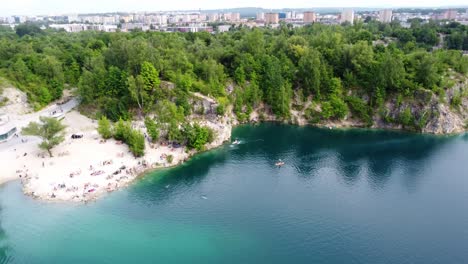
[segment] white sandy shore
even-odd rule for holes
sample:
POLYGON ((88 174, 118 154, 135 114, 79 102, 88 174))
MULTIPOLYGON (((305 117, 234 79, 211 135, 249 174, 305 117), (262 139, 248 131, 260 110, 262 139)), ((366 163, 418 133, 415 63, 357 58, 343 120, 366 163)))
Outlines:
MULTIPOLYGON (((0 183, 14 179, 22 179, 23 189, 26 194, 46 200, 81 201, 89 201, 107 192, 113 191, 131 182, 139 175, 151 169, 179 164, 190 157, 194 152, 187 153, 184 148, 174 148, 166 146, 154 145, 147 143, 145 156, 137 159, 130 153, 127 146, 112 140, 103 143, 96 131, 97 123, 75 111, 66 114, 63 123, 68 126, 65 141, 52 150, 55 156, 51 158, 37 147, 39 139, 31 137, 19 137, 29 141, 22 143, 18 137, 15 142, 10 142, 0 147, 0 159, 3 165, 0 174, 0 183), (79 133, 85 136, 80 139, 70 139, 72 133, 79 133), (173 161, 170 165, 166 159, 166 155, 173 155, 173 161)), ((211 148, 221 145, 224 141, 229 140, 231 133, 231 126, 225 118, 215 122, 203 121, 205 125, 212 127, 217 132, 217 139, 207 147, 211 148)))

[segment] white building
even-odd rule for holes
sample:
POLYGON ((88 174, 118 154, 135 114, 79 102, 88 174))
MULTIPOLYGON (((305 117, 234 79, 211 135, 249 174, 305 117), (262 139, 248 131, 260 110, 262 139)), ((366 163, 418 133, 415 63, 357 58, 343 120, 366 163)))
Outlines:
POLYGON ((149 26, 142 23, 124 23, 126 24, 122 24, 122 31, 126 32, 134 30, 139 30, 146 31, 150 30, 150 28, 149 26))
POLYGON ((126 23, 129 23, 133 21, 133 16, 129 16, 129 15, 127 16, 120 16, 120 19, 118 20, 123 20, 125 24, 126 23))
POLYGON ((152 23, 159 25, 166 25, 168 20, 166 15, 155 15, 157 16, 153 16, 152 23))
POLYGON ((455 20, 457 17, 457 10, 450 9, 448 10, 444 13, 444 19, 451 20, 455 20))
POLYGON ((87 30, 99 31, 108 32, 116 32, 117 30, 117 25, 106 25, 99 24, 95 25, 89 25, 87 26, 87 30))
POLYGON ((229 21, 236 22, 240 21, 240 13, 231 13, 229 20, 229 21))
POLYGON ((279 14, 277 13, 266 13, 265 16, 265 23, 268 24, 278 24, 279 22, 279 14))
POLYGON ((86 25, 82 24, 53 24, 49 25, 50 28, 58 30, 62 29, 66 31, 67 32, 73 33, 74 32, 79 32, 83 31, 87 29, 86 25))
POLYGON ((81 22, 80 17, 79 19, 78 15, 74 14, 72 15, 68 15, 67 18, 68 23, 79 22, 81 22))
POLYGON ((393 14, 391 9, 387 9, 379 11, 379 21, 383 23, 390 23, 392 20, 392 16, 393 14))
POLYGON ((105 24, 117 24, 118 20, 116 21, 115 17, 113 16, 109 17, 103 17, 102 19, 102 23, 105 24))
POLYGON ((217 32, 221 33, 224 32, 228 32, 230 30, 231 26, 232 25, 219 25, 217 31, 217 32))
POLYGON ((264 21, 265 19, 265 13, 261 12, 262 13, 257 13, 256 16, 256 20, 260 21, 264 21))
POLYGON ((219 20, 219 14, 217 13, 212 13, 208 14, 208 21, 211 22, 215 22, 219 20))
POLYGON ((315 12, 309 11, 307 11, 303 13, 303 22, 306 23, 313 23, 317 20, 315 12))
POLYGON ((19 23, 24 23, 28 21, 28 17, 24 16, 19 16, 18 19, 19 23))
POLYGON ((348 22, 352 24, 353 24, 354 20, 354 10, 350 9, 346 9, 342 11, 341 16, 340 23, 348 22))
POLYGON ((17 127, 16 126, 10 119, 8 115, 4 114, 0 114, 0 142, 4 142, 7 141, 13 137, 17 131, 17 127))

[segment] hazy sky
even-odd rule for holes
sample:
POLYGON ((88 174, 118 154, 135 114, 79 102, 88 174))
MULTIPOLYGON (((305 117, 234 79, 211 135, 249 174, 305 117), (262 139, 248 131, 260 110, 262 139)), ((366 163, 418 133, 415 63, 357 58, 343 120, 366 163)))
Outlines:
POLYGON ((175 10, 214 9, 238 7, 288 8, 337 7, 388 7, 429 6, 433 7, 461 5, 467 5, 467 0, 359 0, 287 0, 283 1, 269 0, 166 0, 61 0, 0 0, 0 15, 27 15, 44 14, 101 12, 124 11, 156 11, 175 10))

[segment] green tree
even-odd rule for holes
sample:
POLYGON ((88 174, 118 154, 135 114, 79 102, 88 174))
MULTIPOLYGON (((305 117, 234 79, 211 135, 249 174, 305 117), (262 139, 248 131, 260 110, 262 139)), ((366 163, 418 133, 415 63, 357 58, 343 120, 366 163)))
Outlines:
POLYGON ((416 81, 423 85, 423 87, 427 88, 428 89, 433 89, 437 87, 440 83, 441 79, 441 76, 439 72, 439 66, 437 61, 432 57, 428 55, 425 55, 420 62, 419 67, 417 67, 416 72, 416 81))
POLYGON ((141 76, 143 83, 143 87, 145 92, 148 96, 146 104, 146 110, 148 110, 152 107, 156 100, 161 98, 162 94, 160 87, 159 73, 151 63, 144 61, 141 66, 141 76))
POLYGON ((144 110, 143 109, 146 104, 145 104, 149 97, 145 89, 144 88, 144 81, 143 79, 139 74, 136 78, 132 76, 129 76, 127 80, 128 88, 130 95, 132 99, 138 106, 140 110, 144 110))
POLYGON ((329 86, 330 91, 329 100, 322 104, 322 117, 325 119, 335 118, 336 119, 341 119, 345 117, 348 113, 349 109, 342 97, 342 84, 340 78, 332 78, 330 82, 330 88, 329 86))
POLYGON ((183 128, 183 133, 184 135, 187 139, 187 147, 190 149, 203 150, 206 144, 211 142, 214 138, 212 129, 211 129, 207 127, 203 127, 198 124, 190 125, 191 124, 186 124, 183 128))
POLYGON ((227 98, 225 97, 220 97, 218 98, 217 99, 218 105, 216 109, 216 113, 221 116, 225 114, 226 113, 229 102, 227 98))
POLYGON ((261 85, 266 102, 271 106, 273 113, 279 117, 285 118, 289 117, 289 107, 291 96, 290 84, 287 83, 282 74, 281 62, 276 57, 270 56, 266 56, 264 59, 264 66, 262 78, 261 85))
POLYGON ((113 136, 111 124, 109 120, 104 116, 98 121, 98 131, 101 136, 105 139, 108 139, 112 137, 113 136))
POLYGON ((127 142, 130 136, 132 130, 130 122, 123 121, 122 119, 118 119, 120 120, 115 124, 114 129, 114 137, 116 140, 120 140, 126 142, 127 142))
POLYGON ((320 53, 315 50, 309 50, 305 56, 301 57, 299 61, 298 72, 299 77, 304 90, 309 94, 313 93, 320 98, 321 92, 321 69, 322 65, 321 64, 320 53))
POLYGON ((21 83, 26 83, 29 81, 31 73, 28 67, 22 59, 18 59, 12 66, 12 70, 11 72, 13 76, 13 78, 17 81, 21 83))
POLYGON ((151 138, 152 142, 156 142, 159 138, 160 131, 159 130, 157 125, 154 121, 154 120, 148 117, 146 117, 145 120, 145 124, 148 134, 151 138))
POLYGON ((159 101, 156 107, 157 120, 161 123, 163 124, 167 124, 173 121, 178 124, 178 123, 183 122, 185 118, 184 115, 184 110, 182 107, 178 107, 172 102, 168 100, 161 100, 163 101, 159 101))
POLYGON ((413 121, 413 118, 410 107, 407 107, 400 113, 399 118, 400 123, 405 126, 409 126, 412 125, 413 121))
POLYGON ((32 36, 40 34, 43 32, 40 28, 40 27, 34 24, 30 23, 26 23, 16 26, 15 31, 16 29, 16 34, 20 37, 24 37, 22 36, 28 35, 32 36))
POLYGON ((60 143, 64 141, 64 131, 66 127, 58 120, 52 117, 40 117, 40 123, 34 122, 30 122, 27 126, 22 129, 22 134, 25 135, 36 136, 40 137, 43 141, 39 144, 39 148, 47 151, 50 157, 53 157, 51 150, 60 143))
POLYGON ((118 68, 114 66, 111 66, 108 71, 106 82, 105 96, 116 97, 122 97, 128 94, 127 87, 128 86, 127 79, 127 73, 126 71, 122 71, 118 68))
POLYGON ((133 153, 135 157, 140 157, 144 155, 145 151, 145 139, 144 135, 140 132, 136 130, 131 130, 129 135, 128 138, 127 143, 131 152, 133 153))
POLYGON ((167 135, 167 139, 170 141, 181 143, 183 139, 183 136, 180 129, 178 124, 175 120, 171 120, 169 123, 167 135))
POLYGON ((377 85, 381 85, 385 90, 390 91, 401 91, 403 79, 405 78, 405 70, 402 58, 397 54, 393 54, 386 52, 383 56, 380 63, 379 73, 378 77, 380 77, 380 81, 377 85))

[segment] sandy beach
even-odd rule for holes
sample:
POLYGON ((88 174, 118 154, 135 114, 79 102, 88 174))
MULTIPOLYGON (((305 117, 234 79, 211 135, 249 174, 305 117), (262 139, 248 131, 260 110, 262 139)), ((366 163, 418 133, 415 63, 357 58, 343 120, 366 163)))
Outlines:
MULTIPOLYGON (((105 193, 114 191, 127 185, 144 172, 158 168, 176 165, 186 160, 196 152, 186 152, 184 147, 176 148, 146 142, 145 156, 137 159, 130 153, 126 145, 114 140, 103 141, 96 131, 97 122, 86 117, 74 111, 65 114, 62 122, 67 125, 65 141, 53 149, 54 157, 50 158, 47 154, 39 149, 37 144, 41 141, 37 138, 20 136, 0 145, 0 158, 5 165, 0 174, 0 183, 16 179, 21 179, 24 193, 40 199, 58 201, 90 201, 105 193), (83 134, 83 138, 77 139, 72 139, 71 134, 83 134), (167 155, 173 155, 172 164, 167 161, 167 155)), ((216 122, 202 121, 203 125, 208 125, 216 131, 217 139, 206 148, 209 149, 221 145, 224 141, 229 140, 231 133, 231 127, 225 119, 220 119, 216 122)), ((140 128, 137 124, 133 124, 136 128, 140 128)))

